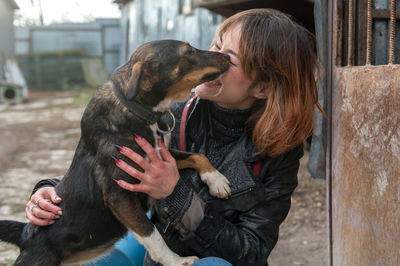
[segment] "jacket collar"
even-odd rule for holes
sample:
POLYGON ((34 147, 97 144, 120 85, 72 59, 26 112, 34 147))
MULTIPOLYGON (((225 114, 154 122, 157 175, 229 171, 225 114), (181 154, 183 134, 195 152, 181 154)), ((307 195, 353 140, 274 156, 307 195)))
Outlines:
MULTIPOLYGON (((241 153, 243 157, 244 161, 249 162, 251 163, 263 158, 260 153, 259 151, 252 142, 251 140, 251 136, 247 136, 247 135, 242 138, 240 146, 241 146, 241 153)), ((202 109, 199 107, 205 104, 206 104, 206 100, 202 100, 198 97, 196 97, 196 101, 192 110, 189 115, 187 119, 187 123, 191 118, 192 116, 196 111, 196 109, 202 109)), ((193 92, 190 98, 194 97, 194 93, 193 92)))

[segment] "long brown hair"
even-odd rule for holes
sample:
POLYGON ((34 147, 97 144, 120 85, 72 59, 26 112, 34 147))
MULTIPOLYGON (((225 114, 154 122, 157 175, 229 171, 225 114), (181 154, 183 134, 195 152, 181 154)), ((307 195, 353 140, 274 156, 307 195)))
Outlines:
POLYGON ((241 34, 239 45, 238 57, 245 75, 253 82, 253 86, 264 87, 268 95, 266 100, 258 100, 255 104, 255 110, 246 123, 251 130, 252 139, 261 154, 274 157, 287 151, 302 143, 312 132, 314 125, 314 106, 317 105, 321 112, 325 114, 318 103, 318 92, 317 88, 318 64, 314 35, 304 28, 296 23, 287 15, 279 11, 271 9, 253 9, 238 13, 224 21, 215 37, 220 37, 233 25, 241 24, 241 34))

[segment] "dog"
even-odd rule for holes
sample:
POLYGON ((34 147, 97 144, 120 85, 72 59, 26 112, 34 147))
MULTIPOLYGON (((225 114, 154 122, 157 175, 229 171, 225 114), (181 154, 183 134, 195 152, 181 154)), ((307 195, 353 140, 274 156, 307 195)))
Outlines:
MULTIPOLYGON (((76 264, 91 261, 107 253, 116 241, 123 237, 128 229, 147 250, 152 259, 164 265, 189 265, 196 261, 196 257, 180 257, 169 249, 158 231, 145 214, 156 201, 144 193, 135 193, 124 190, 114 183, 112 177, 117 177, 131 183, 138 182, 114 165, 111 156, 122 156, 115 149, 114 144, 127 146, 143 156, 146 155, 133 140, 136 134, 143 137, 156 148, 158 138, 163 137, 166 144, 169 143, 169 134, 172 129, 161 120, 162 115, 172 115, 169 109, 172 102, 186 100, 190 94, 192 88, 204 82, 214 80, 228 69, 230 65, 229 56, 216 52, 197 50, 185 42, 173 40, 163 40, 143 44, 132 54, 128 62, 115 70, 110 80, 103 85, 88 103, 81 120, 81 136, 71 164, 63 179, 55 187, 57 193, 63 200, 60 205, 63 215, 51 226, 41 227, 28 223, 13 221, 0 221, 0 240, 20 246, 20 254, 14 265, 61 265, 76 264)), ((208 186, 211 195, 221 198, 230 197, 230 182, 212 166, 204 155, 175 152, 178 168, 195 168, 200 174, 201 178, 208 186)), ((131 162, 133 166, 142 171, 141 167, 131 162)))

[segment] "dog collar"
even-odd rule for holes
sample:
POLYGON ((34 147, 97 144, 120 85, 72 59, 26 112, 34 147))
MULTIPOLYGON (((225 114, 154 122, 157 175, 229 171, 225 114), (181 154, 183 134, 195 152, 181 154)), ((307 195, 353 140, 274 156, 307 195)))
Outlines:
POLYGON ((114 93, 123 105, 132 113, 141 119, 147 124, 145 125, 151 125, 157 123, 161 118, 164 114, 163 112, 155 111, 151 110, 151 109, 146 107, 134 100, 130 101, 128 101, 122 93, 117 89, 113 83, 112 84, 112 88, 114 93))

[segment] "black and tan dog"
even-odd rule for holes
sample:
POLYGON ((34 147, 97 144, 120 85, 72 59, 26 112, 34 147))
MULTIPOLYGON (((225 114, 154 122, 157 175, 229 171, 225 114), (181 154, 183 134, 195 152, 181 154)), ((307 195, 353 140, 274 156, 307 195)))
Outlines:
MULTIPOLYGON (((198 50, 183 42, 168 40, 147 43, 138 48, 132 55, 127 63, 115 71, 110 81, 106 83, 90 101, 83 115, 81 123, 82 134, 71 165, 61 182, 56 187, 56 191, 63 200, 60 206, 63 212, 63 216, 51 226, 43 227, 12 221, 0 221, 0 239, 18 245, 22 251, 14 264, 19 265, 47 265, 74 264, 92 260, 106 253, 129 229, 148 251, 153 259, 165 265, 188 265, 195 261, 197 257, 180 257, 169 249, 156 229, 145 215, 154 200, 145 194, 125 191, 115 184, 110 177, 117 177, 132 183, 132 179, 113 164, 111 156, 116 153, 114 144, 127 146, 144 156, 144 152, 133 141, 136 134, 145 138, 155 146, 161 131, 158 127, 165 127, 160 117, 168 111, 172 101, 183 100, 189 96, 191 88, 203 82, 213 80, 229 68, 229 57, 220 53, 198 50)), ((212 196, 224 198, 230 195, 229 181, 214 169, 203 155, 191 155, 177 164, 183 167, 191 167, 198 170, 204 182, 208 184, 212 196)))

